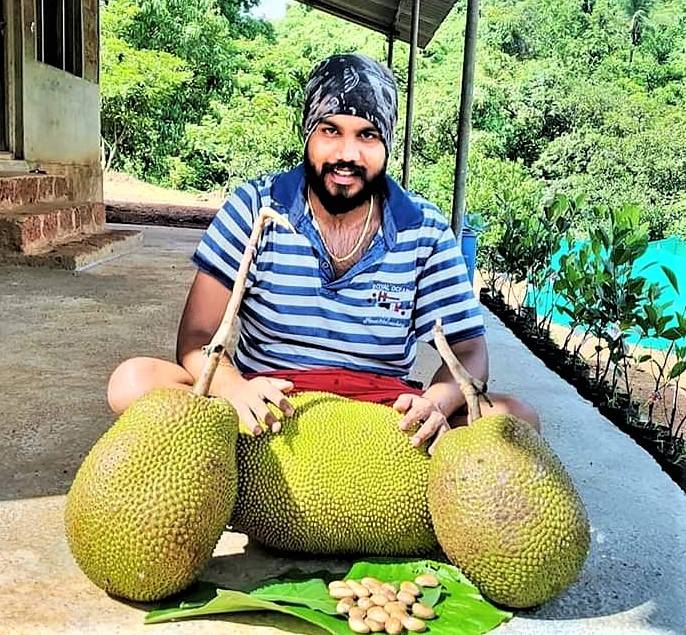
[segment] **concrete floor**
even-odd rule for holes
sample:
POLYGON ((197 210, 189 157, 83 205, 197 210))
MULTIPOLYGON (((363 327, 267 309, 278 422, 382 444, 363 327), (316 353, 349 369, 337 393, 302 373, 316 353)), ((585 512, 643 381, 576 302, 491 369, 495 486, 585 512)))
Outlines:
MULTIPOLYGON (((261 613, 232 617, 230 622, 213 620, 142 626, 143 608, 116 601, 93 586, 75 566, 64 539, 62 523, 64 496, 85 453, 113 420, 103 400, 108 376, 119 361, 136 354, 172 358, 177 322, 193 272, 187 259, 202 232, 196 230, 145 228, 145 245, 136 253, 78 272, 0 267, 0 592, 0 635, 18 634, 213 633, 321 633, 317 629, 292 618, 261 613)), ((488 315, 488 333, 492 369, 491 390, 510 392, 537 404, 542 415, 546 437, 567 466, 585 501, 592 526, 592 551, 580 580, 559 598, 534 611, 522 612, 496 631, 504 635, 535 634, 686 634, 686 497, 647 454, 613 426, 570 387, 533 357, 498 320, 488 315)), ((226 533, 204 577, 230 586, 259 580, 297 566, 313 570, 346 568, 341 560, 294 560, 268 554, 237 533, 226 533)), ((438 363, 433 349, 422 346, 415 376, 426 380, 438 363)))

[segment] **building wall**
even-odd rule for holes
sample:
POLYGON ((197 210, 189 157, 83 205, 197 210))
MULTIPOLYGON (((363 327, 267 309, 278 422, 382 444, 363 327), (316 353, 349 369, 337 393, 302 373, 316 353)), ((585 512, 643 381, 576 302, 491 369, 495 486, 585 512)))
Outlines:
POLYGON ((87 164, 99 161, 100 120, 99 115, 99 92, 97 84, 81 79, 51 66, 39 62, 27 60, 24 67, 23 98, 24 128, 24 158, 30 161, 35 160, 87 164))
POLYGON ((36 61, 36 38, 34 24, 34 0, 22 0, 22 49, 21 92, 23 159, 32 167, 37 167, 50 173, 67 175, 71 182, 72 197, 79 201, 102 201, 102 174, 100 164, 100 114, 98 76, 99 61, 98 22, 98 0, 83 0, 84 61, 83 65, 84 79, 36 61))

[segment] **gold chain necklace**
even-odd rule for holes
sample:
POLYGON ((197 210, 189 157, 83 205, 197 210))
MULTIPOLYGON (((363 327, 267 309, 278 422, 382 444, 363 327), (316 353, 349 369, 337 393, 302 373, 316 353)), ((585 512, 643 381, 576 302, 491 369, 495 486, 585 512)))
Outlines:
MULTIPOLYGON (((344 256, 335 256, 329 247, 323 234, 318 225, 318 222, 315 222, 315 226, 321 238, 324 248, 332 260, 338 263, 340 263, 350 259, 360 248, 368 231, 372 216, 374 204, 374 196, 371 195, 370 200, 370 204, 362 231, 358 239, 350 252, 344 256)), ((314 219, 314 209, 311 202, 310 193, 310 189, 308 186, 307 193, 307 202, 314 219)))

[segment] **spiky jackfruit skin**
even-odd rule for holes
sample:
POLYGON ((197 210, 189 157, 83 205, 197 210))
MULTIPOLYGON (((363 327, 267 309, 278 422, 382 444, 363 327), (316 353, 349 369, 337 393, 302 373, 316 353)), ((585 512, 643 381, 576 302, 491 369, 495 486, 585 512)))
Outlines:
POLYGON ((153 601, 178 592, 192 582, 208 560, 231 515, 237 491, 235 448, 238 426, 236 413, 226 401, 197 396, 183 390, 159 389, 136 400, 95 444, 83 462, 68 493, 65 514, 66 533, 71 550, 81 569, 97 586, 114 595, 139 601, 153 601))
POLYGON ((493 601, 515 608, 531 607, 547 601, 557 595, 576 579, 587 557, 590 537, 588 521, 583 503, 564 467, 545 441, 528 424, 509 415, 485 417, 466 427, 448 431, 439 442, 429 468, 428 500, 436 535, 446 555, 493 601))
POLYGON ((236 451, 239 470, 239 492, 232 520, 233 526, 271 548, 315 554, 358 554, 405 555, 425 553, 437 547, 431 524, 426 498, 428 455, 425 449, 412 448, 409 435, 398 428, 401 415, 388 407, 349 399, 326 393, 305 392, 288 398, 296 411, 292 417, 284 418, 281 433, 264 433, 259 438, 240 433, 236 451))

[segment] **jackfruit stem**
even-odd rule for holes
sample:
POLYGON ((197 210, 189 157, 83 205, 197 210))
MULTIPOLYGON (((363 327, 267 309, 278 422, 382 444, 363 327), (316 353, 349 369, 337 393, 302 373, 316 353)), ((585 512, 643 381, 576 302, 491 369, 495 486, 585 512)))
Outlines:
POLYGON ((473 377, 461 363, 457 358, 448 343, 443 332, 441 320, 437 319, 433 328, 434 340, 437 349, 441 357, 465 396, 468 414, 468 424, 482 417, 479 396, 482 395, 489 401, 486 395, 486 386, 485 382, 473 377))
POLYGON ((248 272, 262 232, 265 225, 270 220, 295 233, 295 229, 286 218, 271 208, 262 207, 256 219, 242 257, 231 295, 222 320, 210 343, 202 351, 208 356, 202 370, 193 388, 193 394, 204 396, 208 394, 212 380, 220 360, 227 349, 232 338, 236 320, 245 289, 248 272))

